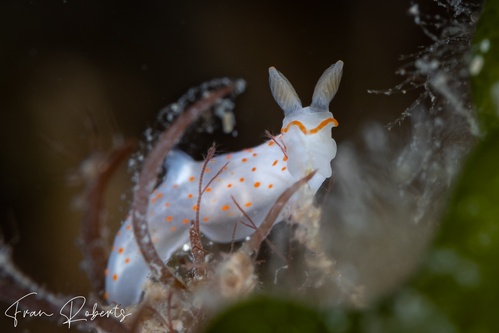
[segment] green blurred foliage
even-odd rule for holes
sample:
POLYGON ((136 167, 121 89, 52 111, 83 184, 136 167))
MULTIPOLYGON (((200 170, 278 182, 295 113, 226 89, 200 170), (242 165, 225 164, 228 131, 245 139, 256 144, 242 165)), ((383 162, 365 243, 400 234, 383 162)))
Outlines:
POLYGON ((486 132, 494 128, 499 128, 499 115, 497 111, 499 103, 499 21, 499 0, 488 0, 484 5, 481 17, 477 25, 473 46, 473 57, 471 63, 472 85, 472 92, 474 103, 478 112, 481 129, 486 132))
POLYGON ((406 286, 370 310, 351 317, 353 331, 370 332, 499 332, 498 302, 499 288, 499 267, 497 258, 499 257, 499 155, 499 131, 494 131, 481 142, 470 157, 463 170, 434 245, 427 255, 417 276, 406 286))
POLYGON ((308 332, 312 333, 329 332, 324 318, 317 312, 305 306, 292 301, 271 298, 259 296, 236 305, 213 320, 206 331, 208 333, 222 333, 227 332, 250 333, 297 333, 308 332))
POLYGON ((415 286, 429 297, 434 305, 441 311, 463 332, 499 332, 498 300, 499 292, 499 267, 498 263, 499 249, 499 131, 492 132, 480 143, 464 168, 448 213, 444 221, 444 226, 439 235, 435 248, 431 252, 425 266, 425 274, 416 280, 415 286))

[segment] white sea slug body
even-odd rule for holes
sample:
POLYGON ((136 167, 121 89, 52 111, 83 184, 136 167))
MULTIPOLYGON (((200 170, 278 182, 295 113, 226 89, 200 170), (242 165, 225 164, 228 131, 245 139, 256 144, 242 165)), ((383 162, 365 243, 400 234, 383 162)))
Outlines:
MULTIPOLYGON (((211 181, 198 204, 199 182, 204 163, 195 161, 185 153, 177 150, 171 152, 165 162, 167 174, 164 180, 151 195, 148 210, 149 229, 158 254, 166 262, 175 250, 189 241, 188 231, 191 223, 199 213, 200 231, 212 241, 227 243, 247 237, 255 231, 239 208, 244 211, 255 225, 259 226, 277 199, 287 188, 313 170, 318 171, 308 183, 312 193, 316 192, 325 179, 332 175, 331 160, 336 156, 336 144, 331 135, 331 128, 338 125, 328 107, 338 88, 342 74, 343 62, 339 61, 326 70, 316 85, 310 107, 302 107, 301 102, 288 80, 274 68, 269 68, 269 80, 272 93, 285 115, 281 133, 263 144, 243 151, 216 156, 206 163, 202 181, 202 189, 211 181)), ((109 301, 124 305, 136 304, 140 299, 143 284, 150 272, 141 254, 134 236, 130 217, 124 223, 116 236, 106 272, 106 296, 109 301)), ((278 220, 285 218, 293 204, 292 198, 278 220)))

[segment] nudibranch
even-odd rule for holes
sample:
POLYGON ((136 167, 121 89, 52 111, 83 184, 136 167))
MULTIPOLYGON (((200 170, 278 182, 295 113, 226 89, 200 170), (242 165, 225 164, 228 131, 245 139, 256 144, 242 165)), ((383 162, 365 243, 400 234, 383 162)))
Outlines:
MULTIPOLYGON (((339 125, 329 110, 329 105, 338 89, 342 74, 343 62, 338 61, 327 69, 320 78, 314 90, 311 106, 303 107, 297 94, 288 80, 272 66, 269 70, 269 81, 273 97, 284 112, 284 118, 280 134, 258 146, 237 152, 215 156, 207 162, 196 161, 180 150, 171 151, 165 161, 167 172, 164 181, 151 193, 148 211, 149 229, 157 252, 166 263, 174 252, 189 241, 189 228, 197 213, 201 232, 212 241, 227 243, 243 239, 256 231, 247 220, 248 216, 254 225, 259 226, 279 196, 295 182, 315 169, 316 173, 308 183, 311 192, 315 193, 324 181, 332 175, 331 162, 336 154, 336 144, 331 135, 331 128, 339 125), (201 172, 205 172, 202 178, 203 188, 211 181, 198 204, 198 194, 201 172)), ((127 218, 116 236, 106 271, 106 296, 108 300, 125 306, 139 302, 143 285, 149 275, 149 269, 141 254, 132 229, 131 218, 127 218)), ((293 206, 293 197, 282 212, 277 221, 285 220, 293 206)))

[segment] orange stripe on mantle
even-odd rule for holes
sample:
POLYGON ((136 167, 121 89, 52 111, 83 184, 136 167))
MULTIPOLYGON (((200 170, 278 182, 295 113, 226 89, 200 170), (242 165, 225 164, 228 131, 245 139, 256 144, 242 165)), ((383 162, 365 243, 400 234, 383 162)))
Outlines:
POLYGON ((281 129, 281 133, 286 133, 289 129, 293 125, 298 127, 305 135, 311 134, 315 134, 318 132, 329 123, 333 123, 333 126, 336 127, 338 126, 338 123, 336 119, 332 118, 328 118, 323 121, 316 127, 312 129, 308 130, 300 121, 296 120, 294 120, 287 124, 287 126, 281 129))

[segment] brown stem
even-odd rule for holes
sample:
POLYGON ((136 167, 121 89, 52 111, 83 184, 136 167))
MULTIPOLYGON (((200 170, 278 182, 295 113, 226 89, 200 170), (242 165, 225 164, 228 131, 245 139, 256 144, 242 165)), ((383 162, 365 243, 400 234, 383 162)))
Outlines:
POLYGON ((282 193, 276 201, 270 210, 263 222, 258 228, 256 232, 251 235, 249 240, 244 243, 241 249, 243 251, 250 255, 253 253, 258 251, 262 242, 268 235, 275 221, 284 207, 288 201, 292 196, 299 188, 305 184, 315 175, 316 171, 313 171, 303 178, 296 182, 282 193))
POLYGON ((210 160, 214 157, 215 151, 215 145, 213 145, 208 151, 207 155, 203 164, 200 177, 198 192, 196 215, 196 219, 191 226, 190 231, 190 241, 193 255, 194 259, 194 272, 195 276, 199 277, 203 277, 205 273, 204 269, 203 269, 206 251, 203 248, 200 236, 200 222, 201 200, 203 195, 214 180, 224 171, 226 167, 229 162, 225 163, 217 172, 208 182, 204 187, 202 185, 205 171, 210 160))
POLYGON ((281 145, 276 138, 277 137, 273 135, 268 131, 266 130, 265 132, 266 136, 270 138, 281 150, 284 155, 284 156, 286 159, 288 158, 285 146, 281 145))
MULTIPOLYGON (((250 217, 242 208, 237 202, 233 196, 231 196, 232 200, 238 209, 249 222, 250 223, 246 223, 242 221, 240 221, 240 223, 246 226, 255 230, 255 233, 259 233, 258 238, 261 239, 265 240, 270 249, 276 253, 283 261, 287 261, 283 255, 266 236, 269 234, 264 235, 260 234, 263 232, 262 231, 261 229, 256 227, 256 225, 250 217)), ((274 221, 271 226, 272 227, 274 221)))
MULTIPOLYGON (((99 166, 99 173, 94 179, 89 180, 85 196, 86 205, 81 225, 81 234, 82 244, 81 249, 84 258, 83 263, 93 289, 97 294, 100 300, 103 301, 102 293, 104 289, 104 272, 108 255, 108 247, 102 236, 104 227, 103 219, 104 213, 104 195, 108 183, 115 171, 123 161, 130 153, 134 144, 131 140, 124 143, 114 151, 108 159, 104 161, 103 166, 99 166)), ((95 163, 102 163, 100 161, 95 163)))
MULTIPOLYGON (((202 186, 205 172, 209 162, 213 157, 215 153, 215 145, 213 144, 209 149, 201 170, 199 181, 197 202, 196 217, 191 226, 189 232, 190 240, 194 262, 194 275, 199 278, 204 277, 205 273, 204 269, 203 269, 205 257, 205 253, 200 236, 200 228, 199 224, 201 205, 202 196, 208 186, 204 187, 202 186)), ((211 182, 214 178, 209 181, 211 182)))

